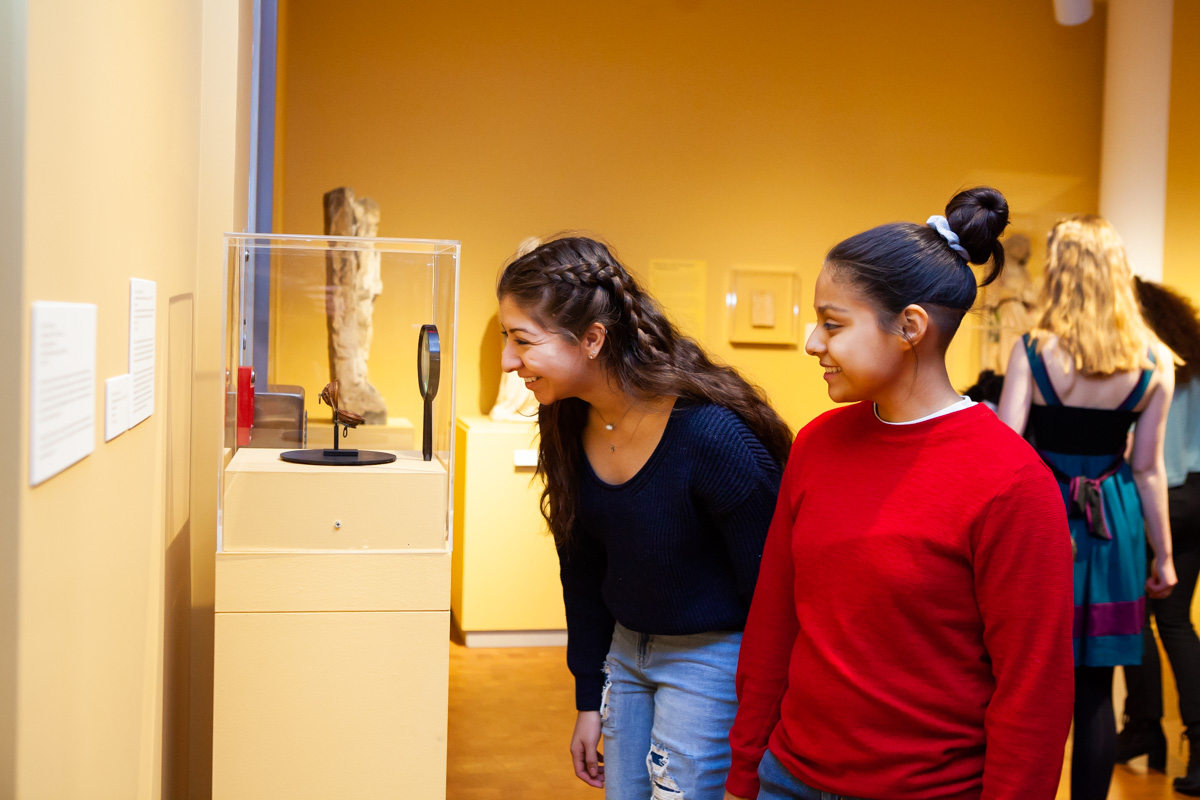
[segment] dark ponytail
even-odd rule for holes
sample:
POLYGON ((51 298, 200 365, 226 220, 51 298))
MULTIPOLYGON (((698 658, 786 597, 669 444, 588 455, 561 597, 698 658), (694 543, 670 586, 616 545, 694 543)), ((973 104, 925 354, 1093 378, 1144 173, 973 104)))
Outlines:
MULTIPOLYGON (((792 440, 791 431, 767 402, 761 390, 747 382, 734 368, 714 362, 693 339, 683 336, 604 244, 588 238, 571 236, 551 240, 515 257, 503 271, 497 289, 498 299, 511 298, 542 327, 577 343, 591 323, 598 322, 606 328, 606 340, 597 357, 619 387, 634 398, 676 397, 711 402, 737 413, 780 466, 786 462, 792 440)), ((588 416, 587 403, 577 398, 566 398, 539 408, 539 450, 538 471, 545 479, 541 510, 560 548, 568 543, 575 520, 576 497, 582 454, 580 441, 588 416)))
POLYGON ((1134 283, 1143 318, 1157 337, 1184 362, 1175 366, 1175 379, 1178 386, 1189 381, 1196 375, 1200 373, 1200 311, 1191 299, 1168 286, 1143 280, 1135 275, 1134 283))
POLYGON ((989 187, 977 187, 957 193, 946 206, 945 215, 949 229, 958 239, 957 244, 968 253, 966 258, 933 226, 910 223, 893 223, 876 227, 842 241, 829 251, 825 261, 837 278, 851 281, 877 309, 880 326, 890 330, 897 315, 908 305, 915 304, 926 307, 947 344, 976 298, 978 286, 984 286, 996 280, 1004 266, 1004 250, 998 239, 1009 222, 1008 204, 1001 193, 989 187), (990 262, 992 266, 979 285, 967 263, 982 265, 990 262))

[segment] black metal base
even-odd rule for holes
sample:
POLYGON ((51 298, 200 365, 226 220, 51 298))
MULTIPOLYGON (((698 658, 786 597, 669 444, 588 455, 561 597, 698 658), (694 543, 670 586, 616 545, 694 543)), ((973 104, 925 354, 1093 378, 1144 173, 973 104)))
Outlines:
POLYGON ((351 449, 310 449, 286 451, 279 455, 282 460, 294 463, 317 465, 352 466, 375 465, 390 463, 397 459, 395 454, 378 451, 351 449))

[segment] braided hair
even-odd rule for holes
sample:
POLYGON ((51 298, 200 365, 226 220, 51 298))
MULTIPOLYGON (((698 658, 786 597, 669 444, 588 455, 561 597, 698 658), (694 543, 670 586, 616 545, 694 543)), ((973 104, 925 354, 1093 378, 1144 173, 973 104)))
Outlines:
MULTIPOLYGON (((748 383, 734 368, 714 362, 693 339, 683 336, 605 244, 586 237, 566 236, 548 241, 525 253, 519 253, 504 269, 497 288, 498 299, 510 298, 544 328, 577 344, 590 325, 597 322, 606 328, 606 341, 597 358, 621 390, 637 400, 671 397, 710 402, 731 410, 743 420, 779 464, 784 465, 793 439, 789 428, 767 402, 761 389, 748 383)), ((576 496, 582 451, 579 443, 588 418, 588 403, 578 398, 566 398, 539 408, 539 448, 538 473, 545 479, 540 508, 560 549, 569 541, 575 520, 576 496)))

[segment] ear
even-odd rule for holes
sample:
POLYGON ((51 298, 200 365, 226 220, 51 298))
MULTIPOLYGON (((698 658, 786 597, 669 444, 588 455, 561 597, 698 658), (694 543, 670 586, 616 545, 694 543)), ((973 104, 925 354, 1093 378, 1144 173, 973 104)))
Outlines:
POLYGON ((900 327, 900 334, 910 348, 916 348, 921 341, 930 333, 930 318, 928 313, 922 306, 915 304, 910 304, 901 311, 897 320, 900 327))
POLYGON ((586 355, 590 358, 598 356, 606 341, 606 328, 602 323, 596 322, 592 322, 581 336, 580 341, 586 355))

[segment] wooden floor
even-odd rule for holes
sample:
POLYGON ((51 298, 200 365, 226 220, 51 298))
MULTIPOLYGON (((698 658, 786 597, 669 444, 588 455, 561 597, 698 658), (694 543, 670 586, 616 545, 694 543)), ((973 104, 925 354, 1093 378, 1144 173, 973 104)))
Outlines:
MULTIPOLYGON (((1186 796, 1174 792, 1172 786, 1173 778, 1186 772, 1186 747, 1179 745, 1182 725, 1165 722, 1164 727, 1169 743, 1167 774, 1146 771, 1146 757, 1133 760, 1127 765, 1117 765, 1108 797, 1112 800, 1186 800, 1186 796)), ((1067 800, 1071 796, 1065 774, 1057 796, 1058 800, 1067 800)))
POLYGON ((518 798, 533 800, 602 800, 603 793, 584 784, 572 772, 568 747, 575 719, 573 682, 565 664, 565 648, 468 648, 451 643, 450 658, 447 800, 511 800, 518 798))
MULTIPOLYGON (((602 800, 602 792, 587 786, 574 777, 567 748, 575 717, 572 679, 565 665, 564 648, 467 648, 451 643, 448 757, 448 800, 510 800, 515 797, 532 800, 602 800)), ((1172 791, 1171 778, 1184 773, 1186 752, 1179 744, 1180 725, 1169 721, 1164 725, 1170 743, 1167 775, 1147 771, 1144 757, 1116 769, 1108 800, 1179 800, 1184 797, 1172 791)), ((1069 800, 1069 790, 1065 772, 1058 799, 1069 800)))

